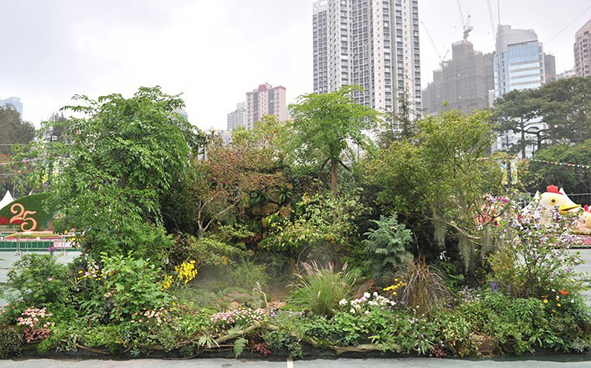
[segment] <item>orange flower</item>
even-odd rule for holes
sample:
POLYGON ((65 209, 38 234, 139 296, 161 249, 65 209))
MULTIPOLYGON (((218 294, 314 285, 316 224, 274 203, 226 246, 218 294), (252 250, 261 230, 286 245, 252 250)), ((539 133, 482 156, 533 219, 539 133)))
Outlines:
POLYGON ((567 295, 568 293, 568 291, 566 290, 558 290, 559 293, 563 296, 567 295))

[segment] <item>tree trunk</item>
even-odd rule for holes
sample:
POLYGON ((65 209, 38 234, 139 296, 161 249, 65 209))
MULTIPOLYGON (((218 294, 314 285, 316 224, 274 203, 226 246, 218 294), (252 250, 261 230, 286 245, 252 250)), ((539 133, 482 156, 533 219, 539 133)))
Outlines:
POLYGON ((331 159, 331 187, 332 195, 336 198, 338 194, 337 191, 337 183, 338 165, 339 161, 335 159, 331 159))

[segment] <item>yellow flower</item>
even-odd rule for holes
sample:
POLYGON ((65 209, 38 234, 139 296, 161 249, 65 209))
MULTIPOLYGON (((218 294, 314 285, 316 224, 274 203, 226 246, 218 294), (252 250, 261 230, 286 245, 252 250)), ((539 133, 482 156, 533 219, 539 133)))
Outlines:
POLYGON ((556 304, 558 305, 556 306, 561 307, 561 304, 559 303, 556 304))
POLYGON ((546 305, 548 302, 548 300, 547 299, 543 299, 543 301, 546 305))

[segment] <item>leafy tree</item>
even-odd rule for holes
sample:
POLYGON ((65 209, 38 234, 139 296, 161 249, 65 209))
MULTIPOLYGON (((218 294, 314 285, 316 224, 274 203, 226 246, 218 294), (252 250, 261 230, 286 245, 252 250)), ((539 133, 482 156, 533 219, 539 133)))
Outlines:
MULTIPOLYGON (((47 131, 58 125, 64 128, 63 139, 53 142, 40 140, 35 152, 54 165, 55 171, 48 174, 54 176, 51 186, 51 200, 58 208, 61 217, 58 222, 58 230, 74 228, 80 233, 83 249, 98 259, 100 252, 112 254, 133 254, 138 257, 160 257, 164 248, 170 243, 162 226, 160 200, 184 171, 188 163, 190 150, 185 133, 194 130, 182 116, 173 111, 185 105, 179 97, 164 94, 159 87, 151 88, 141 87, 133 97, 127 99, 118 94, 99 97, 96 101, 84 96, 76 96, 84 105, 64 107, 81 117, 70 117, 67 122, 51 121, 44 125, 47 131)), ((46 161, 39 161, 41 171, 50 167, 46 161)))
MULTIPOLYGON (((528 161, 524 175, 522 175, 523 181, 528 184, 528 189, 532 192, 539 191, 544 192, 548 185, 556 185, 563 188, 570 195, 572 193, 591 193, 591 170, 585 168, 574 166, 548 164, 541 161, 545 161, 566 163, 582 165, 591 165, 591 140, 587 140, 581 144, 571 145, 564 143, 556 144, 537 152, 533 158, 540 161, 528 161)), ((572 198, 578 203, 590 203, 588 198, 572 198)))
POLYGON ((339 165, 349 170, 343 159, 344 153, 357 147, 366 150, 371 150, 373 146, 371 139, 365 134, 364 130, 373 128, 378 120, 379 113, 368 107, 354 103, 352 95, 355 91, 359 91, 361 87, 347 86, 333 92, 321 94, 314 93, 300 96, 297 104, 290 106, 294 119, 289 125, 288 136, 290 157, 294 162, 317 166, 319 177, 328 163, 330 167, 330 184, 332 195, 337 196, 338 169, 339 165))
POLYGON ((393 111, 383 118, 376 132, 376 141, 379 147, 386 148, 394 141, 398 139, 408 139, 412 137, 416 134, 416 121, 419 114, 413 107, 408 97, 408 93, 405 91, 398 101, 398 111, 393 111))
POLYGON ((35 128, 31 123, 22 121, 19 113, 11 105, 7 107, 0 106, 0 130, 2 133, 0 136, 0 153, 7 154, 11 152, 11 146, 15 144, 26 144, 32 141, 35 136, 35 128))
POLYGON ((514 90, 497 99, 494 104, 494 111, 492 119, 498 125, 497 130, 501 133, 510 131, 519 135, 519 139, 509 147, 509 152, 520 152, 522 158, 526 158, 526 148, 537 144, 539 150, 542 138, 537 134, 541 134, 538 128, 541 119, 539 110, 540 106, 539 94, 539 90, 514 90), (532 134, 537 135, 537 139, 532 136, 532 134))
POLYGON ((15 186, 23 184, 23 176, 25 172, 24 165, 19 165, 12 162, 15 157, 15 153, 23 152, 23 146, 31 142, 35 136, 35 128, 31 123, 22 121, 19 113, 10 105, 6 107, 0 105, 0 196, 3 196, 6 190, 12 190, 14 195, 15 186))
POLYGON ((252 209, 254 193, 267 194, 286 187, 286 180, 283 170, 281 155, 277 145, 278 135, 283 126, 275 119, 268 118, 258 123, 255 129, 249 130, 240 129, 233 132, 232 142, 225 144, 219 139, 212 137, 206 148, 206 154, 204 158, 195 158, 191 163, 194 173, 189 184, 189 192, 193 194, 189 197, 193 203, 188 203, 186 207, 188 215, 197 226, 197 235, 201 237, 205 236, 206 232, 219 222, 230 219, 238 212, 243 212, 248 208, 252 209))
POLYGON ((554 142, 566 141, 572 143, 579 144, 591 138, 591 78, 568 78, 547 84, 541 87, 539 92, 540 106, 540 113, 544 122, 549 126, 548 136, 554 142))
MULTIPOLYGON (((474 219, 482 215, 484 200, 487 194, 496 195, 502 188, 501 184, 502 174, 495 159, 482 160, 486 156, 495 137, 489 119, 491 115, 487 112, 478 112, 470 116, 457 111, 447 111, 436 117, 431 116, 417 123, 419 131, 415 138, 416 144, 406 141, 396 141, 388 148, 379 152, 376 159, 368 164, 369 182, 378 189, 378 201, 386 211, 402 213, 419 224, 414 230, 431 232, 430 238, 443 245, 449 229, 459 243, 466 265, 470 266, 473 254, 474 246, 482 240, 474 219), (427 223, 433 224, 435 231, 428 227, 427 223)), ((437 249, 422 249, 431 253, 437 249)))

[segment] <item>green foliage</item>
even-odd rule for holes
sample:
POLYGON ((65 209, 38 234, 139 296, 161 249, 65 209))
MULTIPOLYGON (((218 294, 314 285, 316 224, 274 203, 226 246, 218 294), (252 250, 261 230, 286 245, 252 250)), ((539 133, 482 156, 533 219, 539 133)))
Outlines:
MULTIPOLYGON (((33 153, 50 161, 51 165, 42 164, 38 169, 43 172, 49 168, 60 173, 48 172, 46 176, 51 177, 51 202, 56 204, 62 217, 57 223, 58 230, 68 230, 73 227, 85 235, 81 239, 84 250, 98 259, 101 252, 128 254, 133 251, 136 256, 159 261, 163 251, 170 243, 165 237, 161 225, 160 199, 184 171, 187 165, 190 151, 187 139, 195 129, 174 109, 183 107, 183 102, 180 98, 162 93, 159 87, 151 88, 141 87, 133 97, 127 99, 118 94, 99 97, 96 101, 83 96, 76 96, 84 105, 65 107, 83 117, 72 117, 65 123, 59 123, 65 130, 60 141, 48 142, 40 139, 33 153)), ((47 122, 45 129, 51 129, 55 122, 47 122)))
POLYGON ((47 307, 52 313, 60 315, 60 317, 65 318, 69 315, 70 303, 72 298, 70 291, 71 282, 68 273, 68 266, 59 263, 53 255, 49 254, 44 255, 32 254, 26 254, 19 259, 8 273, 8 279, 7 286, 18 292, 10 298, 10 305, 15 308, 8 308, 7 313, 13 320, 28 307, 33 307, 40 308, 47 307))
POLYGON ((9 359, 21 356, 23 342, 22 337, 16 329, 6 326, 0 326, 0 359, 9 359))
POLYGON ((221 240, 219 236, 214 235, 210 237, 198 238, 189 235, 177 236, 175 243, 169 251, 169 259, 171 265, 177 265, 188 259, 196 260, 198 269, 205 267, 224 267, 230 265, 234 265, 237 258, 246 255, 245 250, 239 245, 233 245, 221 240))
POLYGON ((268 331, 263 333, 263 337, 264 341, 268 344, 271 349, 286 349, 288 352, 290 357, 295 358, 300 358, 304 357, 303 350, 301 343, 301 340, 292 334, 281 331, 268 331))
POLYGON ((552 143, 565 142, 572 144, 579 144, 591 138, 591 120, 590 116, 591 108, 591 83, 588 78, 570 78, 553 82, 534 90, 511 91, 495 101, 493 120, 498 123, 500 131, 512 131, 520 136, 517 143, 509 148, 511 152, 520 152, 524 158, 526 146, 535 146, 539 151, 549 139, 552 143), (538 127, 540 121, 546 124, 548 128, 543 130, 538 127))
POLYGON ((351 295, 352 289, 356 278, 354 274, 345 271, 337 272, 331 267, 326 268, 322 268, 315 264, 304 264, 307 274, 301 275, 296 275, 299 279, 293 286, 290 296, 295 304, 310 310, 316 315, 327 316, 331 316, 338 310, 339 302, 351 295))
POLYGON ((233 344, 233 351, 235 355, 235 358, 238 358, 243 352, 245 347, 248 342, 248 340, 242 337, 237 339, 236 339, 233 344))
POLYGON ((491 292, 486 292, 481 299, 461 306, 461 311, 474 325, 474 331, 493 338, 497 349, 501 352, 520 354, 531 352, 536 348, 554 349, 560 351, 568 351, 573 347, 581 347, 581 338, 586 336, 589 332, 583 332, 583 325, 588 325, 589 317, 578 321, 565 314, 554 312, 547 310, 543 301, 535 298, 511 298, 501 293, 491 292))
POLYGON ((392 351, 405 354, 414 353, 426 355, 431 352, 436 336, 436 331, 433 324, 428 319, 401 311, 394 311, 374 307, 361 314, 352 313, 348 311, 340 312, 333 317, 333 325, 339 336, 338 341, 339 345, 347 346, 351 345, 355 346, 366 340, 370 340, 372 344, 384 351, 392 351))
POLYGON ((359 86, 346 86, 334 92, 318 94, 314 93, 300 96, 296 105, 289 105, 294 118, 293 122, 289 123, 285 138, 288 142, 288 158, 291 162, 312 165, 318 168, 319 177, 327 163, 330 164, 331 189, 333 196, 337 197, 337 188, 338 166, 345 166, 342 155, 346 152, 356 148, 367 150, 373 150, 373 144, 370 138, 364 134, 364 130, 373 128, 379 119, 379 113, 372 109, 354 102, 354 93, 363 93, 359 86))
POLYGON ((402 304, 417 311, 418 314, 430 314, 444 306, 450 295, 447 285, 443 276, 433 266, 427 265, 423 257, 416 260, 409 259, 406 263, 405 267, 397 276, 406 283, 400 294, 400 300, 402 304))
POLYGON ((454 311, 445 311, 434 316, 434 323, 440 334, 440 341, 444 341, 445 348, 450 350, 452 355, 457 356, 477 356, 480 354, 478 348, 479 342, 475 336, 474 326, 471 320, 461 313, 454 311))
POLYGON ((413 242, 412 231, 403 224, 398 224, 397 215, 395 214, 388 217, 381 217, 379 221, 371 220, 377 225, 377 229, 370 229, 364 234, 366 238, 363 242, 367 256, 367 263, 372 271, 373 278, 381 282, 392 279, 397 267, 413 256, 408 250, 408 246, 413 242))
POLYGON ((81 310, 101 323, 119 323, 131 320, 135 314, 149 310, 157 310, 161 308, 168 308, 172 302, 171 296, 162 290, 162 277, 161 270, 148 261, 130 256, 115 255, 111 256, 103 255, 101 259, 102 268, 90 261, 85 271, 79 270, 79 282, 81 310))
POLYGON ((312 196, 304 195, 300 202, 295 206, 295 213, 290 220, 278 213, 267 218, 269 229, 269 234, 262 242, 263 247, 270 250, 284 252, 296 256, 306 250, 323 249, 325 255, 333 261, 346 252, 350 238, 356 236, 357 228, 354 220, 365 210, 356 196, 326 197, 318 195, 312 196))

